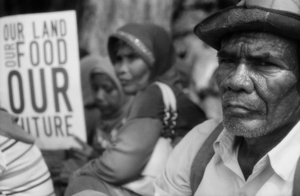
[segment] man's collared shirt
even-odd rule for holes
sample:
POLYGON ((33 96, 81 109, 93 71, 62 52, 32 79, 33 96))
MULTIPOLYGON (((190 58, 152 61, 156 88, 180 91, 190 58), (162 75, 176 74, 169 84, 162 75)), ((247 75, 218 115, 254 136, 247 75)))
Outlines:
MULTIPOLYGON (((253 172, 246 181, 239 165, 237 157, 239 146, 233 148, 234 140, 234 136, 224 129, 214 144, 215 154, 207 166, 202 180, 195 194, 198 196, 220 195, 225 196, 265 196, 272 195, 270 196, 282 195, 286 196, 291 195, 296 165, 300 154, 300 123, 298 123, 281 142, 262 158, 258 162, 254 167, 253 172)), ((170 157, 165 172, 156 180, 155 185, 156 196, 177 195, 191 195, 191 191, 189 187, 190 169, 192 162, 199 149, 203 143, 203 139, 199 141, 199 136, 207 137, 213 130, 217 123, 212 121, 203 124, 195 128, 180 144, 174 151, 170 157)))
POLYGON ((6 169, 6 159, 4 155, 0 149, 0 176, 6 169))

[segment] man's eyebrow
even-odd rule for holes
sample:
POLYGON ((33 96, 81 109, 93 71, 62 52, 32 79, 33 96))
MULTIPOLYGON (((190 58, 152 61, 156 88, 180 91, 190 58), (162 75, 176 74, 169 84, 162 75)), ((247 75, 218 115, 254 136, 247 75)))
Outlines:
POLYGON ((217 57, 236 57, 236 56, 235 52, 228 51, 224 50, 220 50, 219 52, 218 50, 217 57))
MULTIPOLYGON (((262 52, 258 53, 253 53, 249 54, 249 53, 245 55, 245 58, 251 61, 267 61, 275 64, 280 65, 283 67, 285 67, 287 66, 285 62, 281 59, 275 56, 274 56, 269 52, 262 52)), ((235 51, 221 50, 217 53, 217 57, 220 58, 230 58, 235 59, 242 58, 237 55, 235 51)))
MULTIPOLYGON (((263 53, 253 54, 253 52, 250 56, 250 54, 246 54, 246 56, 245 57, 250 60, 276 60, 276 58, 272 56, 269 52, 263 52, 265 53, 261 52, 263 53)), ((236 52, 232 51, 221 50, 217 53, 217 57, 226 57, 237 58, 236 52)))
POLYGON ((245 56, 247 57, 245 58, 252 59, 263 60, 267 60, 276 59, 268 52, 264 52, 266 53, 260 53, 256 55, 254 54, 245 56))

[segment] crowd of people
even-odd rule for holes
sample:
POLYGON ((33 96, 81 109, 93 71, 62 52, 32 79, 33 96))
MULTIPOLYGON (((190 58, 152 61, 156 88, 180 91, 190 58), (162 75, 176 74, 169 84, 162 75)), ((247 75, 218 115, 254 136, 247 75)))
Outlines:
POLYGON ((143 24, 129 23, 121 27, 109 36, 107 45, 108 57, 86 54, 81 59, 81 78, 87 137, 86 143, 76 136, 71 136, 83 147, 69 149, 56 165, 51 158, 63 152, 41 152, 34 143, 34 139, 23 131, 16 123, 17 119, 13 117, 4 110, 0 109, 0 195, 57 196, 134 196, 147 195, 164 196, 195 195, 203 196, 212 195, 216 196, 247 195, 259 196, 288 195, 300 195, 300 164, 298 160, 300 155, 300 126, 298 122, 300 115, 300 59, 299 55, 300 7, 300 0, 242 0, 238 5, 217 12, 198 24, 194 30, 197 37, 205 43, 218 51, 217 55, 219 66, 214 75, 222 103, 223 119, 207 119, 206 113, 188 97, 183 88, 177 63, 177 58, 170 34, 161 26, 148 23, 143 24))

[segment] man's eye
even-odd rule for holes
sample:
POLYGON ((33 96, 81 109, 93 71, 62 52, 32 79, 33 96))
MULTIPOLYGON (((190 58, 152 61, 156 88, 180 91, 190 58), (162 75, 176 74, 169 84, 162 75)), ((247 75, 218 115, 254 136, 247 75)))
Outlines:
POLYGON ((271 62, 265 61, 257 61, 252 64, 255 66, 261 68, 272 68, 279 67, 277 65, 271 62))
POLYGON ((232 59, 219 59, 219 64, 229 64, 234 63, 234 60, 232 59))
POLYGON ((266 62, 264 61, 260 63, 262 67, 263 66, 277 66, 275 64, 271 62, 266 62))

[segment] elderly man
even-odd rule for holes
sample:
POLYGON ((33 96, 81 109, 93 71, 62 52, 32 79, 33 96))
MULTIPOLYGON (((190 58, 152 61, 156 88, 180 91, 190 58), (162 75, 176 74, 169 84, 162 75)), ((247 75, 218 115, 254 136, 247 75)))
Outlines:
POLYGON ((217 82, 222 96, 223 122, 218 126, 219 120, 210 120, 198 126, 186 136, 173 152, 170 157, 165 171, 155 181, 155 196, 178 195, 214 195, 218 196, 249 195, 263 196, 270 195, 299 195, 299 184, 300 166, 297 162, 300 155, 300 125, 299 121, 300 113, 300 49, 299 45, 300 33, 300 0, 243 0, 236 6, 225 9, 209 17, 195 27, 195 34, 207 44, 218 50, 219 67, 217 71, 217 82))

